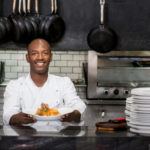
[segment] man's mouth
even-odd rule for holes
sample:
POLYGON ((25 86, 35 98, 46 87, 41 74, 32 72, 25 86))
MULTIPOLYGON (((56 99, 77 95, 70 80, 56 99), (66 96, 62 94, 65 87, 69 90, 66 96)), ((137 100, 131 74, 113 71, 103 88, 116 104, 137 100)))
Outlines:
POLYGON ((36 62, 35 64, 39 66, 42 66, 46 63, 42 62, 36 62))

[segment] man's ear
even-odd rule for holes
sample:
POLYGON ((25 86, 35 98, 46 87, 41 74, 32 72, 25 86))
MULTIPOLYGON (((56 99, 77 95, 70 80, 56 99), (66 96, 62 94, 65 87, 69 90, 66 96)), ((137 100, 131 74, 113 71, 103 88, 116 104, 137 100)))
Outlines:
POLYGON ((29 64, 29 56, 27 52, 26 56, 26 60, 29 64))

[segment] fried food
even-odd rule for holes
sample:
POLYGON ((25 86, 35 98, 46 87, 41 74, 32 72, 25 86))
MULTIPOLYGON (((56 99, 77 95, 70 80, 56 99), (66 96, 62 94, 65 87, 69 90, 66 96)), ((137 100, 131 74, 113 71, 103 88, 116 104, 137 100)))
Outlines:
POLYGON ((36 114, 36 115, 45 116, 55 116, 61 114, 57 109, 53 109, 49 108, 48 104, 46 104, 42 103, 41 106, 41 108, 37 109, 36 114))

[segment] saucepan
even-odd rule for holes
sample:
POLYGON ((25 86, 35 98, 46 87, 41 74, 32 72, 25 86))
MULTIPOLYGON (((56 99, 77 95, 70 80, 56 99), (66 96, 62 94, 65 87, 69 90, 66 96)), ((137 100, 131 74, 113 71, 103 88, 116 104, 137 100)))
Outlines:
POLYGON ((98 52, 105 53, 111 51, 117 44, 117 38, 116 34, 112 29, 105 26, 104 23, 104 10, 105 0, 100 0, 100 23, 99 27, 93 28, 89 33, 87 39, 88 44, 90 48, 97 51, 98 52))

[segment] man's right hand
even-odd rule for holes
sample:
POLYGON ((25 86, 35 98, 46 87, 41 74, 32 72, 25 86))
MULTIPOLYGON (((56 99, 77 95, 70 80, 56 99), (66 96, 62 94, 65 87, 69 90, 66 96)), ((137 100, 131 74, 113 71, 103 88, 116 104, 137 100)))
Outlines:
POLYGON ((20 113, 13 115, 10 119, 10 120, 9 124, 12 125, 18 125, 32 123, 36 122, 36 119, 27 114, 20 112, 20 113))

